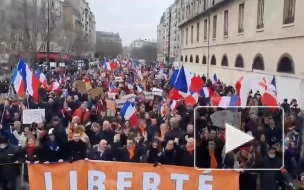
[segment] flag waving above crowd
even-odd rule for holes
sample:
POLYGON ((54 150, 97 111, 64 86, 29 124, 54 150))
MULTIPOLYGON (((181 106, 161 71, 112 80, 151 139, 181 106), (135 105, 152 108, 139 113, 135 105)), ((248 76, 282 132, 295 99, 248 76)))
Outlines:
MULTIPOLYGON (((169 68, 164 64, 160 63, 158 67, 141 64, 129 58, 118 58, 113 60, 107 59, 91 64, 89 68, 76 69, 72 66, 59 67, 52 71, 44 70, 39 68, 34 72, 24 60, 20 59, 13 73, 11 85, 18 96, 23 98, 23 102, 10 101, 9 106, 3 106, 9 111, 2 115, 4 126, 13 121, 14 130, 0 130, 0 144, 6 140, 1 137, 2 133, 9 142, 24 149, 28 157, 24 155, 20 158, 28 163, 41 163, 41 169, 28 165, 31 181, 38 171, 46 171, 44 164, 56 162, 66 162, 61 165, 72 164, 76 167, 80 160, 101 160, 115 162, 126 162, 132 166, 131 171, 139 171, 140 166, 136 169, 134 163, 148 163, 156 167, 160 164, 175 171, 174 165, 190 169, 194 166, 201 168, 239 168, 248 163, 244 157, 250 153, 250 142, 234 152, 225 153, 227 123, 238 130, 244 130, 258 141, 264 134, 260 134, 261 126, 252 129, 250 125, 256 117, 263 117, 265 128, 265 140, 270 145, 280 146, 282 140, 281 133, 275 130, 267 131, 271 127, 269 123, 277 122, 272 119, 282 117, 277 115, 279 109, 260 110, 254 106, 278 106, 276 77, 269 81, 262 77, 258 78, 249 74, 242 77, 233 85, 228 86, 222 81, 219 75, 215 74, 209 79, 191 72, 183 65, 179 65, 179 69, 169 68), (205 150, 199 154, 199 160, 194 162, 194 146, 199 150, 205 150), (39 149, 32 145, 32 141, 26 138, 32 138, 40 143, 39 149), (232 159, 240 160, 241 164, 236 164, 232 159), (25 130, 17 128, 24 124, 25 130), (26 125, 37 126, 28 129, 26 125), (10 112, 17 113, 9 117, 10 112)), ((293 100, 292 108, 285 106, 287 113, 291 113, 297 107, 297 103, 293 100)), ((229 179, 235 179, 239 175, 230 170, 229 179)), ((34 190, 42 184, 32 182, 29 187, 34 190)), ((267 152, 274 151, 270 149, 253 159, 264 158, 267 152)), ((81 171, 88 167, 85 163, 79 166, 81 171)), ((200 185, 194 184, 186 187, 197 189, 200 185)), ((56 181, 62 176, 58 172, 54 177, 56 181)), ((231 186, 237 187, 235 180, 230 180, 231 186)), ((297 132, 296 126, 290 126, 293 131, 297 132)), ((195 179, 199 179, 198 175, 191 172, 195 179)), ((96 167, 101 166, 96 162, 96 167)), ((218 176, 223 175, 219 171, 218 176)), ((213 188, 219 190, 222 188, 213 188)))

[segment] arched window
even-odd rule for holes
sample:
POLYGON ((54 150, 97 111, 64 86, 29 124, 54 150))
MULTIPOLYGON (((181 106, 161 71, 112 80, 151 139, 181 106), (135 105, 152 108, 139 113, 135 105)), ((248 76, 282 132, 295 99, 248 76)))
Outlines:
POLYGON ((222 58, 221 66, 225 66, 228 67, 228 59, 225 53, 222 58))
POLYGON ((244 68, 244 64, 242 55, 240 54, 238 55, 237 56, 235 62, 235 67, 242 68, 244 68))
POLYGON ((288 54, 283 54, 280 59, 277 66, 277 72, 284 73, 294 74, 295 72, 294 63, 292 57, 288 54))
POLYGON ((204 55, 203 57, 202 64, 207 64, 206 56, 204 55))
POLYGON ((194 62, 193 61, 193 58, 191 54, 190 56, 190 63, 194 62))
POLYGON ((216 59, 215 55, 212 55, 211 60, 211 65, 216 65, 216 59))
POLYGON ((183 56, 181 54, 180 61, 183 62, 183 56))
POLYGON ((252 66, 252 70, 265 70, 263 57, 262 56, 261 54, 257 54, 254 59, 253 62, 252 66))
POLYGON ((196 55, 195 63, 199 63, 199 57, 200 56, 196 55))
POLYGON ((188 59, 186 54, 185 58, 185 62, 188 62, 188 59))

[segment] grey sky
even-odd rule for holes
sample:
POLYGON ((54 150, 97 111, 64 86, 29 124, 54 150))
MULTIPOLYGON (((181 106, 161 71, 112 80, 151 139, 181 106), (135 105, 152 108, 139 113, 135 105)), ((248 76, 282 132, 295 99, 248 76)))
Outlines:
POLYGON ((156 28, 164 11, 175 1, 173 0, 87 0, 92 11, 95 15, 96 23, 96 30, 99 31, 115 32, 119 32, 123 42, 123 46, 130 45, 132 41, 139 38, 144 39, 156 39, 157 31, 156 33, 156 28))

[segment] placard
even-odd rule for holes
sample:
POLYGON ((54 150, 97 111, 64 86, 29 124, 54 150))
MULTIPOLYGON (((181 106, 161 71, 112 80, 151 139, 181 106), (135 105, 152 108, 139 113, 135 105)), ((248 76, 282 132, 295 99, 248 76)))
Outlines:
POLYGON ((76 85, 78 92, 78 93, 85 94, 87 93, 86 85, 84 81, 78 80, 77 82, 76 80, 76 85))
POLYGON ((115 109, 116 105, 116 104, 114 100, 106 99, 107 112, 107 116, 115 116, 116 112, 116 107, 115 109))
POLYGON ((101 87, 93 89, 92 89, 89 91, 92 97, 94 98, 102 94, 103 92, 103 88, 101 87))
POLYGON ((115 100, 116 106, 116 108, 122 108, 127 100, 128 99, 117 99, 115 100))
POLYGON ((216 126, 221 128, 225 128, 225 124, 228 124, 233 126, 234 119, 233 112, 226 110, 220 110, 222 111, 217 111, 214 113, 210 115, 210 118, 214 126, 216 126))
POLYGON ((150 100, 154 100, 154 94, 152 92, 148 92, 144 91, 144 93, 145 99, 150 100))
POLYGON ((157 88, 153 88, 152 91, 153 94, 155 95, 162 96, 163 90, 157 88))
POLYGON ((33 122, 38 123, 42 123, 45 119, 45 109, 25 109, 27 110, 23 110, 22 115, 22 123, 25 124, 32 124, 33 122))
POLYGON ((122 96, 121 95, 120 99, 128 100, 132 100, 135 99, 136 95, 134 94, 130 94, 122 96))
POLYGON ((124 82, 123 77, 115 77, 114 82, 123 82, 123 80, 124 82))

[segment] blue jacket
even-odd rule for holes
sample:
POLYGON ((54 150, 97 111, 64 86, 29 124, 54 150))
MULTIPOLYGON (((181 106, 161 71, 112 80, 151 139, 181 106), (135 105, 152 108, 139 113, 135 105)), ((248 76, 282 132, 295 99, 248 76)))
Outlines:
POLYGON ((9 129, 4 131, 4 130, 1 129, 0 131, 2 135, 7 137, 9 140, 9 144, 15 145, 18 146, 19 144, 19 140, 14 136, 13 131, 14 130, 9 129))

